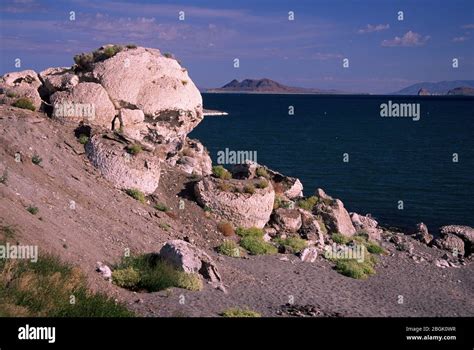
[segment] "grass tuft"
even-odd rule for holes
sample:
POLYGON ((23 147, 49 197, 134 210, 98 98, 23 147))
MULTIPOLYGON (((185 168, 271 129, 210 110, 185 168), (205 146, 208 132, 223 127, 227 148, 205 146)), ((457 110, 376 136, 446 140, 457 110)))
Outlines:
POLYGON ((128 189, 124 192, 130 196, 138 201, 142 203, 145 203, 146 198, 144 193, 137 189, 128 189))
POLYGON ((221 165, 217 165, 219 166, 213 166, 212 168, 212 172, 215 177, 225 180, 230 180, 232 177, 231 173, 221 165))
POLYGON ((23 109, 27 109, 33 111, 36 109, 33 103, 30 99, 26 98, 18 98, 12 105, 12 106, 23 109))
POLYGON ((222 244, 217 247, 217 251, 221 254, 228 256, 237 258, 242 256, 241 253, 241 249, 238 244, 233 241, 229 240, 225 240, 222 244))
POLYGON ((261 314, 257 312, 253 311, 249 309, 231 308, 229 308, 221 313, 221 316, 226 317, 247 317, 245 318, 252 317, 261 317, 261 314))

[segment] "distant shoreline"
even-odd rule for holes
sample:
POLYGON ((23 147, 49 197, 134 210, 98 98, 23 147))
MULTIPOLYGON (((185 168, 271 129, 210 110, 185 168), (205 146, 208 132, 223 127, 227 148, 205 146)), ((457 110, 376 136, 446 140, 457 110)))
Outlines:
POLYGON ((326 97, 330 96, 359 97, 378 97, 411 98, 434 99, 440 98, 445 99, 474 99, 474 96, 466 95, 417 95, 409 94, 411 95, 394 94, 390 93, 386 94, 355 93, 331 93, 297 92, 272 92, 250 91, 207 91, 205 92, 201 92, 201 94, 216 94, 237 95, 241 94, 250 95, 303 95, 322 96, 326 97))

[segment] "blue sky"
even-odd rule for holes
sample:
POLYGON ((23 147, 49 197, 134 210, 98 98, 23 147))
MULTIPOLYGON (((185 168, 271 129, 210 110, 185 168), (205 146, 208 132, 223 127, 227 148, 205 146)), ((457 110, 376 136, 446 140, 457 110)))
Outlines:
POLYGON ((199 87, 218 87, 233 79, 268 77, 288 85, 360 92, 382 93, 394 91, 416 82, 467 79, 474 79, 474 0, 421 0, 397 1, 317 0, 257 1, 240 0, 162 1, 76 0, 70 1, 2 0, 0 13, 1 73, 17 70, 14 65, 15 59, 20 57, 23 69, 41 70, 51 66, 71 66, 73 54, 95 49, 105 43, 134 43, 141 46, 156 47, 165 52, 172 52, 188 69, 193 80, 199 87), (453 58, 459 58, 459 68, 453 69, 451 63, 453 58), (397 11, 404 11, 404 21, 397 21, 397 11), (233 68, 233 58, 240 58, 240 68, 233 68), (349 68, 343 69, 342 58, 349 58, 349 68), (295 21, 288 21, 288 11, 294 11, 295 21), (179 21, 179 11, 185 11, 185 21, 179 21), (70 11, 75 11, 75 21, 69 20, 70 11))

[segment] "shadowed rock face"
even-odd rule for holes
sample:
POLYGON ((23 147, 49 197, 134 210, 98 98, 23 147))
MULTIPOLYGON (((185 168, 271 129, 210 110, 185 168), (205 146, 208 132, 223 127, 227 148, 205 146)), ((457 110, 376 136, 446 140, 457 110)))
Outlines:
POLYGON ((356 232, 356 230, 349 215, 342 202, 338 199, 334 199, 326 194, 322 189, 318 189, 315 195, 319 198, 319 203, 314 207, 315 214, 320 215, 331 233, 340 233, 346 236, 353 236, 356 232))
POLYGON ((41 106, 41 98, 38 90, 42 84, 37 74, 32 70, 26 70, 24 71, 8 73, 0 78, 0 103, 9 104, 13 104, 20 98, 26 98, 31 101, 36 110, 39 110, 41 106))
POLYGON ((255 189, 254 194, 222 190, 220 186, 225 181, 238 187, 243 182, 239 180, 222 180, 210 177, 205 177, 195 185, 195 192, 196 198, 199 204, 212 210, 213 214, 221 220, 225 220, 231 222, 234 226, 263 228, 270 218, 273 208, 275 193, 270 183, 267 188, 260 189, 255 189))

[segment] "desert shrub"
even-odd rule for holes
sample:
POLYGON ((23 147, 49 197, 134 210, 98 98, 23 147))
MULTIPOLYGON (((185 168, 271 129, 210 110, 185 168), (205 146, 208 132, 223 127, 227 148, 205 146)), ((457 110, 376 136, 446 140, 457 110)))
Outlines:
POLYGON ((254 194, 256 190, 255 191, 255 186, 252 184, 246 184, 244 187, 244 193, 250 194, 254 194))
POLYGON ((338 244, 345 244, 349 243, 351 239, 339 233, 334 233, 336 234, 332 234, 331 237, 334 242, 338 244))
POLYGON ((233 241, 229 240, 225 240, 224 242, 217 247, 217 251, 221 254, 232 257, 241 257, 241 249, 238 244, 233 241))
POLYGON ((1 230, 0 230, 3 236, 2 240, 3 239, 10 239, 15 237, 15 231, 14 227, 9 225, 6 225, 1 227, 1 230))
POLYGON ((136 155, 140 153, 142 151, 142 147, 138 144, 130 144, 132 145, 128 145, 126 149, 128 153, 132 155, 136 155))
POLYGON ((274 201, 274 204, 273 209, 284 208, 288 209, 289 208, 293 208, 293 202, 285 200, 281 195, 276 194, 274 201))
POLYGON ((83 145, 84 145, 89 141, 89 137, 87 135, 83 134, 81 134, 78 139, 79 143, 83 145))
POLYGON ((142 203, 145 203, 146 198, 144 193, 137 189, 127 189, 125 192, 131 197, 138 201, 142 203))
POLYGON ((107 57, 105 58, 110 58, 116 55, 118 52, 122 51, 122 47, 118 45, 115 45, 107 47, 103 50, 103 54, 107 57))
MULTIPOLYGON (((125 288, 133 290, 145 290, 149 292, 153 292, 166 289, 172 287, 178 287, 194 291, 201 290, 203 286, 202 281, 199 275, 186 273, 175 268, 168 263, 162 260, 155 254, 142 255, 127 257, 123 258, 120 264, 114 268, 114 272, 129 269, 127 282, 136 282, 134 283, 128 283, 125 288), (138 280, 135 274, 132 270, 138 272, 138 280)), ((117 284, 121 282, 114 279, 114 273, 112 274, 113 282, 117 284)))
POLYGON ((279 245, 285 248, 285 252, 287 251, 293 253, 298 253, 300 252, 307 247, 307 241, 299 237, 293 236, 292 237, 288 237, 284 239, 279 238, 275 240, 279 245))
POLYGON ((212 167, 212 172, 215 177, 225 180, 228 180, 232 178, 232 176, 230 172, 221 165, 217 165, 212 167))
POLYGON ((263 238, 264 234, 264 231, 261 229, 254 227, 248 228, 238 227, 236 230, 237 235, 241 237, 243 237, 250 236, 263 238))
POLYGON ((327 234, 328 232, 327 228, 324 222, 321 217, 317 216, 316 219, 317 220, 320 227, 323 233, 323 234, 327 234))
POLYGON ((129 49, 136 49, 137 47, 137 45, 133 44, 128 44, 125 46, 129 49))
POLYGON ((33 215, 36 215, 39 211, 38 207, 30 205, 30 206, 27 207, 26 210, 33 215))
POLYGON ((261 314, 258 313, 249 309, 231 308, 229 308, 221 313, 221 316, 226 317, 261 317, 261 314))
POLYGON ((240 241, 240 246, 248 251, 251 255, 268 255, 278 253, 277 248, 270 243, 264 241, 262 237, 248 236, 243 236, 240 241))
POLYGON ((336 261, 335 269, 340 273, 345 276, 357 279, 365 279, 371 275, 375 274, 374 264, 370 256, 370 255, 365 258, 363 262, 359 262, 353 259, 340 259, 336 261))
POLYGON ((368 241, 366 245, 367 251, 370 253, 379 255, 385 253, 385 251, 380 245, 375 242, 371 241, 368 241))
POLYGON ((160 222, 159 227, 165 231, 169 231, 171 228, 171 226, 169 224, 165 223, 161 223, 160 222))
POLYGON ((36 109, 33 103, 30 99, 26 98, 18 98, 12 105, 12 106, 23 109, 27 109, 33 111, 36 109))
POLYGON ((86 279, 79 269, 62 262, 57 257, 41 254, 36 262, 13 260, 6 261, 0 268, 0 317, 26 316, 31 317, 128 317, 134 315, 126 307, 103 294, 97 294, 90 292, 87 288, 86 279), (70 295, 75 295, 75 304, 70 304, 70 295))
POLYGON ((162 54, 164 55, 163 56, 167 58, 173 58, 173 55, 170 53, 166 52, 162 54))
POLYGON ((222 221, 218 223, 217 227, 220 232, 225 236, 227 237, 232 236, 236 233, 235 232, 233 225, 229 222, 225 221, 222 221))
POLYGON ((134 288, 140 281, 140 276, 139 272, 132 267, 126 267, 128 268, 118 269, 113 271, 112 274, 112 278, 115 284, 121 287, 126 288, 134 288))
POLYGON ((217 186, 217 187, 220 191, 227 192, 231 191, 237 188, 233 186, 230 183, 226 182, 220 182, 217 186))
POLYGON ((314 196, 311 196, 311 197, 304 199, 298 200, 297 205, 301 208, 310 211, 312 211, 314 207, 318 201, 318 197, 314 196))
POLYGON ((85 70, 89 70, 94 62, 94 55, 91 53, 83 53, 74 56, 74 61, 78 67, 80 69, 85 70))
POLYGON ((165 204, 161 203, 156 203, 158 204, 155 204, 154 208, 157 210, 164 212, 168 212, 170 209, 165 204))
POLYGON ((267 179, 271 178, 270 177, 267 171, 264 167, 258 167, 256 171, 256 175, 259 177, 263 177, 267 179))
POLYGON ((7 91, 6 94, 6 96, 10 98, 14 98, 18 96, 15 94, 15 93, 11 91, 7 91))
POLYGON ((34 154, 32 158, 32 163, 36 165, 40 165, 42 161, 42 159, 39 155, 35 154, 34 154))
POLYGON ((255 184, 255 188, 256 187, 260 189, 263 189, 268 187, 269 184, 267 180, 260 180, 255 184))

